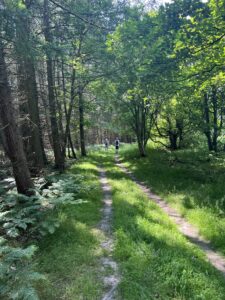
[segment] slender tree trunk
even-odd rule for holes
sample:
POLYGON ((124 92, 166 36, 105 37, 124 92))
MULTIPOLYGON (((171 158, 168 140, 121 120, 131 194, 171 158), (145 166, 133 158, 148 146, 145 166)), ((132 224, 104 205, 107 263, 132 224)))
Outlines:
POLYGON ((33 194, 33 183, 31 179, 30 174, 23 147, 22 141, 17 124, 16 125, 15 117, 13 109, 13 105, 11 97, 11 93, 7 77, 7 73, 2 44, 0 42, 0 116, 2 128, 3 143, 5 151, 10 160, 12 164, 13 170, 18 192, 24 194, 29 195, 33 194))
POLYGON ((211 151, 213 150, 213 146, 212 141, 210 129, 210 116, 209 112, 208 97, 207 93, 205 93, 204 96, 204 111, 205 125, 204 132, 206 136, 207 140, 208 146, 209 151, 211 151))
POLYGON ((68 140, 72 153, 73 158, 76 159, 77 159, 76 153, 73 145, 71 134, 71 133, 69 130, 68 136, 68 140))
POLYGON ((81 88, 79 87, 78 95, 79 107, 79 119, 80 137, 80 142, 81 154, 82 156, 86 156, 87 155, 86 152, 85 141, 84 124, 84 107, 83 94, 81 88))
POLYGON ((139 152, 141 157, 145 157, 146 155, 146 148, 144 144, 144 141, 139 138, 138 139, 138 146, 139 152))
POLYGON ((216 87, 214 85, 212 88, 212 95, 213 113, 213 137, 212 139, 213 149, 216 153, 218 149, 217 147, 218 131, 218 103, 216 87))
MULTIPOLYGON (((56 110, 56 104, 54 92, 53 68, 50 48, 49 50, 49 47, 46 51, 47 65, 47 72, 48 90, 49 108, 50 114, 51 128, 52 134, 53 148, 55 160, 55 167, 58 169, 63 170, 64 168, 64 156, 61 150, 60 143, 60 139, 57 121, 56 110)), ((48 47, 52 42, 52 38, 50 30, 49 9, 48 0, 44 0, 44 24, 45 28, 44 33, 46 42, 49 44, 48 47)))
POLYGON ((183 140, 183 132, 184 128, 183 121, 181 120, 176 120, 176 126, 178 131, 178 135, 179 141, 178 146, 179 150, 182 146, 183 140))
POLYGON ((68 156, 68 158, 71 158, 70 150, 70 146, 68 142, 67 146, 68 156))
POLYGON ((174 151, 178 149, 177 142, 178 138, 178 134, 176 132, 170 131, 169 132, 169 138, 170 144, 169 148, 174 151))
MULTIPOLYGON (((59 63, 55 61, 54 63, 53 70, 55 70, 56 76, 55 75, 54 92, 56 105, 58 118, 58 126, 60 138, 60 146, 62 150, 61 150, 64 156, 66 157, 66 151, 64 151, 64 135, 63 116, 63 112, 62 105, 60 97, 60 90, 61 88, 60 83, 61 85, 60 76, 59 63)), ((65 143, 65 147, 66 149, 66 145, 65 143)))
POLYGON ((71 117, 73 109, 75 98, 75 70, 73 67, 71 78, 71 86, 70 101, 68 110, 67 110, 65 105, 66 122, 66 127, 65 131, 64 138, 63 152, 65 153, 65 148, 67 143, 67 139, 69 135, 70 129, 70 125, 71 117))
POLYGON ((136 133, 138 144, 139 152, 141 157, 145 157, 146 155, 146 149, 145 132, 146 128, 145 127, 145 118, 143 109, 143 105, 138 105, 138 109, 136 111, 136 124, 135 129, 136 127, 136 133))

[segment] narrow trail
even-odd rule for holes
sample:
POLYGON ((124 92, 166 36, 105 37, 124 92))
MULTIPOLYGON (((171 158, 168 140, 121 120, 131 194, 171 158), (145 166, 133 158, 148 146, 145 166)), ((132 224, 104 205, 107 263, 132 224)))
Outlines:
POLYGON ((103 209, 103 216, 99 226, 103 233, 104 231, 105 239, 101 245, 103 249, 107 254, 101 260, 103 271, 107 274, 107 270, 110 269, 111 271, 109 275, 104 275, 103 279, 106 290, 106 293, 103 295, 102 300, 113 300, 115 295, 116 289, 120 281, 120 279, 118 271, 118 267, 117 263, 113 260, 112 255, 113 248, 114 244, 113 236, 111 227, 112 223, 112 203, 111 188, 108 183, 104 169, 100 167, 100 182, 102 187, 103 193, 103 200, 104 204, 103 209))
POLYGON ((161 198, 155 194, 147 187, 134 176, 131 171, 130 171, 119 161, 118 157, 115 157, 116 163, 117 166, 132 179, 149 198, 149 199, 153 201, 178 225, 178 228, 182 234, 190 240, 194 244, 201 248, 205 253, 210 263, 225 276, 225 258, 221 255, 215 251, 214 251, 212 246, 209 241, 206 240, 199 235, 198 229, 186 221, 176 210, 172 208, 161 198))

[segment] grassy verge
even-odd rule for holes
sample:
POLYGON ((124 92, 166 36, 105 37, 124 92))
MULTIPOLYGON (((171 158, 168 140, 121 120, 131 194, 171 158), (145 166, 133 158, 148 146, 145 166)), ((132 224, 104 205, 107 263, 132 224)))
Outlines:
POLYGON ((189 243, 179 232, 176 227, 162 211, 153 202, 149 201, 140 189, 125 175, 115 166, 112 160, 112 155, 108 154, 104 154, 101 158, 107 170, 107 174, 112 187, 113 197, 114 219, 113 226, 115 234, 115 242, 116 242, 114 254, 119 263, 122 278, 119 288, 119 292, 118 299, 128 300, 175 299, 201 299, 220 300, 224 299, 225 289, 224 279, 210 264, 205 261, 204 253, 195 246, 189 243))
POLYGON ((82 189, 77 197, 87 200, 87 203, 83 203, 76 205, 65 205, 58 210, 56 214, 61 226, 54 233, 42 239, 40 244, 38 245, 39 249, 36 262, 38 271, 47 276, 47 282, 38 286, 40 298, 44 300, 59 299, 83 299, 100 299, 103 292, 99 267, 99 259, 102 255, 100 244, 102 237, 100 231, 95 228, 101 217, 100 209, 102 205, 102 193, 98 178, 98 172, 95 164, 90 159, 74 165, 71 169, 70 172, 82 175, 83 179, 82 185, 88 189, 82 189))
POLYGON ((184 150, 171 153, 157 149, 148 149, 148 157, 143 159, 139 158, 135 146, 124 146, 121 152, 121 156, 126 166, 130 168, 137 177, 147 185, 151 187, 154 192, 162 196, 168 202, 175 207, 193 224, 197 226, 204 237, 211 241, 215 248, 225 254, 225 191, 224 154, 215 156, 207 152, 192 150, 184 150))

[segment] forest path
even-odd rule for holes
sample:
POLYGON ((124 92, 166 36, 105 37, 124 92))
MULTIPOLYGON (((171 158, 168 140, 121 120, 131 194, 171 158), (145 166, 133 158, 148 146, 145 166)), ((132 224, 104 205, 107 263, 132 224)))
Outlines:
POLYGON ((164 200, 154 193, 134 176, 131 171, 128 170, 119 160, 118 156, 115 157, 116 164, 120 169, 130 177, 140 188, 149 198, 150 200, 155 202, 177 225, 181 233, 186 237, 194 244, 201 248, 205 253, 208 260, 211 264, 225 276, 225 258, 214 250, 209 241, 208 241, 201 237, 197 229, 192 225, 185 220, 175 209, 170 207, 164 200))
POLYGON ((103 204, 104 202, 103 211, 103 216, 99 226, 102 232, 104 232, 105 238, 101 245, 101 246, 106 254, 101 260, 102 268, 106 275, 104 275, 103 279, 106 290, 106 293, 103 295, 102 300, 113 300, 115 295, 116 289, 120 281, 120 279, 118 271, 118 267, 117 263, 113 260, 112 255, 113 248, 114 244, 112 230, 112 201, 111 188, 108 182, 104 168, 99 168, 100 174, 100 182, 102 187, 103 193, 103 204), (107 275, 107 270, 111 271, 109 271, 107 275))

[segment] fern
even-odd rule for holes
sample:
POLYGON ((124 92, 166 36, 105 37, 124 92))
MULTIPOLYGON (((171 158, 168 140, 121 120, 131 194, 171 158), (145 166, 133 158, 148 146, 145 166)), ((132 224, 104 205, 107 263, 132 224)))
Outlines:
MULTIPOLYGON (((82 183, 84 177, 79 175, 64 175, 60 176, 51 176, 51 184, 48 188, 43 190, 37 188, 34 196, 29 197, 18 194, 14 191, 10 191, 2 198, 0 198, 0 224, 5 237, 0 237, 0 298, 15 299, 22 299, 37 300, 38 296, 33 285, 37 280, 44 280, 44 276, 33 271, 33 267, 31 262, 36 250, 36 246, 31 246, 24 248, 17 248, 9 246, 5 238, 12 240, 21 236, 42 236, 48 234, 53 234, 60 225, 56 218, 49 217, 51 212, 66 204, 68 205, 81 204, 87 202, 77 197, 81 193, 91 191, 94 187, 93 185, 85 186, 82 183)), ((43 180, 40 180, 39 187, 43 186, 43 180)))
POLYGON ((18 248, 8 246, 5 239, 1 238, 0 241, 0 254, 1 258, 0 265, 0 294, 1 298, 6 297, 9 299, 38 299, 38 295, 33 286, 34 282, 42 280, 46 280, 44 276, 34 271, 33 272, 31 261, 36 250, 36 247, 33 245, 23 249, 18 247, 18 248))
MULTIPOLYGON (((10 238, 17 238, 21 235, 27 232, 27 236, 38 236, 39 234, 44 235, 48 233, 54 233, 57 228, 58 228, 59 224, 55 219, 47 220, 50 211, 56 210, 60 206, 67 204, 71 205, 85 203, 86 201, 78 198, 78 194, 91 191, 94 187, 90 185, 89 186, 82 184, 84 177, 80 175, 65 175, 57 176, 52 176, 48 179, 53 183, 46 189, 40 190, 37 189, 35 195, 30 197, 24 195, 18 194, 14 191, 8 192, 4 198, 0 200, 0 222, 6 236, 10 238)), ((43 184, 43 180, 39 180, 43 184)))

